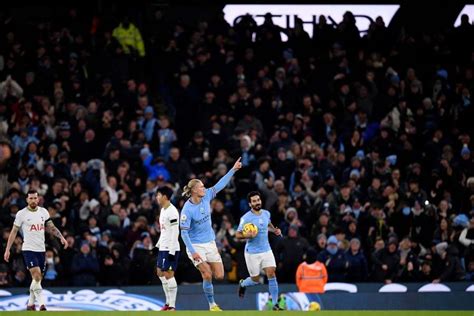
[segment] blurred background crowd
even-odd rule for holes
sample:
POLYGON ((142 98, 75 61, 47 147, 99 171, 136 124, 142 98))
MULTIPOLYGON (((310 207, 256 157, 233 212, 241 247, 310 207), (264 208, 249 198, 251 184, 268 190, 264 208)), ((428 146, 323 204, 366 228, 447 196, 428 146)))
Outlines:
MULTIPOLYGON (((226 273, 226 282, 236 282, 247 274, 244 258, 244 244, 233 236, 240 216, 249 209, 245 195, 251 190, 260 190, 275 226, 281 227, 284 238, 270 237, 277 260, 279 281, 293 283, 299 263, 319 261, 326 265, 330 282, 442 282, 474 279, 474 187, 472 130, 474 79, 473 27, 465 16, 460 27, 429 33, 392 32, 380 17, 373 21, 367 33, 361 36, 352 13, 347 11, 338 25, 331 24, 319 15, 312 34, 305 32, 299 19, 293 28, 285 29, 273 24, 271 14, 259 26, 250 15, 229 26, 222 13, 194 23, 168 17, 166 10, 158 9, 145 15, 106 14, 96 15, 71 7, 66 15, 20 22, 3 11, 0 15, 0 228, 4 247, 16 213, 25 206, 25 192, 35 188, 42 196, 42 203, 72 246, 64 251, 53 237, 47 235, 45 286, 143 285, 158 282, 154 274, 157 250, 153 248, 160 235, 159 208, 154 199, 156 188, 169 185, 175 192, 173 201, 179 210, 183 203, 181 188, 195 176, 211 187, 231 166, 236 157, 242 157, 243 168, 212 203, 212 218, 226 273)), ((0 287, 29 286, 28 276, 21 254, 21 237, 16 238, 10 263, 0 262, 0 287)), ((184 255, 177 272, 178 282, 199 282, 201 277, 184 255)))

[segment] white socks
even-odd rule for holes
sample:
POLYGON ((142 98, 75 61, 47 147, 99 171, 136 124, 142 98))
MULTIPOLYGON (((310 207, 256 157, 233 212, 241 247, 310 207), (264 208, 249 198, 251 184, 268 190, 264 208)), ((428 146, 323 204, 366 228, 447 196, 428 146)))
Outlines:
MULTIPOLYGON (((31 290, 32 290, 37 301, 40 306, 45 304, 43 298, 42 293, 41 280, 40 282, 33 280, 30 289, 30 296, 29 303, 31 299, 31 290)), ((33 305, 32 303, 31 305, 33 305)))
POLYGON ((168 306, 170 302, 169 299, 169 293, 168 284, 168 280, 163 276, 164 277, 159 277, 160 281, 161 279, 163 289, 165 294, 166 299, 166 303, 168 306))
POLYGON ((177 283, 174 277, 167 280, 168 284, 169 305, 169 306, 174 308, 175 307, 177 292, 177 283))
POLYGON ((35 282, 33 279, 30 286, 30 293, 28 301, 28 306, 31 306, 35 304, 35 295, 34 291, 33 282, 35 282))

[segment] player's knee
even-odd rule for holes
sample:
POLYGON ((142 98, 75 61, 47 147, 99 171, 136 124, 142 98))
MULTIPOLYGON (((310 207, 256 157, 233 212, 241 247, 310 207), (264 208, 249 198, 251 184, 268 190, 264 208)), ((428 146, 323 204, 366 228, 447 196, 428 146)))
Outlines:
POLYGON ((174 277, 174 271, 165 271, 167 272, 163 272, 163 274, 166 279, 170 279, 174 277))
POLYGON ((255 276, 251 277, 252 281, 259 283, 260 281, 260 276, 255 276))
POLYGON ((163 277, 164 273, 159 269, 157 268, 156 272, 158 277, 163 277))
POLYGON ((266 274, 267 276, 267 278, 275 278, 276 276, 275 270, 273 268, 272 270, 268 270, 266 274))
POLYGON ((211 271, 201 271, 201 273, 203 280, 210 281, 212 280, 212 275, 211 271))
POLYGON ((204 280, 211 281, 212 279, 212 271, 210 266, 205 262, 202 263, 198 265, 198 267, 199 270, 203 279, 204 280))
POLYGON ((32 273, 32 276, 33 280, 37 281, 38 282, 42 281, 41 280, 41 273, 40 273, 34 272, 36 273, 32 273))
POLYGON ((216 280, 223 280, 224 278, 224 273, 221 271, 217 272, 216 272, 214 276, 216 280))

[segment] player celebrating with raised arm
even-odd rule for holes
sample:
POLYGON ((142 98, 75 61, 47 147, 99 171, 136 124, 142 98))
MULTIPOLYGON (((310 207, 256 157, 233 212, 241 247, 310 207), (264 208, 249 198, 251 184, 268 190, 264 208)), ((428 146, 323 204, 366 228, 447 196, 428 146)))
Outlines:
POLYGON ((39 200, 39 196, 36 190, 30 190, 27 194, 27 207, 19 211, 16 215, 13 226, 8 239, 4 255, 4 260, 8 263, 10 256, 10 249, 20 229, 23 236, 22 252, 25 263, 30 272, 32 278, 32 282, 30 286, 30 294, 27 306, 27 310, 35 310, 35 300, 37 300, 41 311, 45 311, 46 309, 42 295, 42 289, 41 285, 42 275, 45 269, 45 226, 55 236, 59 239, 66 249, 68 245, 66 240, 55 226, 50 217, 48 211, 44 208, 38 206, 39 200))
POLYGON ((240 239, 247 239, 245 250, 245 260, 250 277, 240 281, 239 288, 239 297, 244 298, 246 287, 258 285, 261 270, 263 269, 268 279, 268 285, 270 294, 274 305, 273 310, 281 310, 278 303, 279 290, 275 272, 276 268, 276 264, 274 256, 271 249, 268 237, 268 232, 271 232, 278 236, 282 236, 279 228, 275 228, 270 220, 271 216, 269 211, 261 209, 262 204, 260 192, 252 191, 246 196, 251 210, 244 214, 241 219, 237 230, 236 237, 240 239), (249 225, 250 229, 246 229, 249 225), (255 226, 252 229, 252 224, 255 226))
POLYGON ((159 218, 161 233, 156 247, 159 248, 159 253, 157 261, 157 274, 161 281, 166 298, 166 303, 162 310, 174 311, 177 293, 177 283, 174 274, 177 268, 180 251, 179 239, 179 214, 177 209, 170 201, 173 191, 168 187, 162 187, 157 190, 156 199, 157 203, 161 206, 160 216, 159 218))
POLYGON ((211 218, 211 208, 210 204, 211 200, 215 198, 216 194, 226 186, 236 171, 240 169, 242 166, 240 157, 235 163, 232 169, 216 183, 213 187, 206 189, 201 181, 197 179, 191 179, 184 188, 183 196, 189 197, 182 209, 180 222, 182 238, 186 246, 188 256, 196 267, 200 272, 203 279, 203 289, 209 304, 211 311, 221 311, 220 307, 214 302, 214 294, 212 282, 212 277, 219 280, 224 278, 224 270, 222 260, 217 248, 215 241, 215 234, 212 227, 211 218))

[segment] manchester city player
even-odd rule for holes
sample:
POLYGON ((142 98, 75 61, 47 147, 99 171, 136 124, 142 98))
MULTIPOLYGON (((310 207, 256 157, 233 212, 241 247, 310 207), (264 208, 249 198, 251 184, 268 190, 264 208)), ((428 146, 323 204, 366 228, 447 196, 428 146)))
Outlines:
POLYGON ((271 249, 268 237, 268 232, 271 232, 278 236, 282 236, 279 228, 275 228, 271 222, 270 218, 271 216, 269 211, 261 209, 262 203, 260 193, 256 191, 252 191, 247 196, 251 210, 242 216, 239 226, 237 230, 236 237, 242 239, 247 239, 245 250, 245 260, 250 277, 240 281, 239 288, 239 296, 244 298, 246 287, 258 285, 261 270, 263 269, 268 279, 268 283, 269 291, 274 305, 273 310, 280 310, 278 303, 279 290, 275 272, 276 268, 276 264, 274 256, 271 249), (258 228, 258 232, 252 231, 243 233, 243 229, 246 223, 252 223, 258 228))
POLYGON ((210 202, 229 182, 236 171, 240 169, 242 166, 240 157, 235 163, 232 169, 216 183, 213 187, 206 189, 201 181, 197 179, 191 179, 184 188, 183 196, 189 197, 182 209, 180 221, 181 235, 186 247, 187 255, 200 272, 203 279, 203 289, 211 311, 221 311, 220 307, 215 303, 212 281, 212 277, 219 280, 224 278, 224 270, 222 260, 217 248, 215 241, 215 234, 212 227, 210 202))

